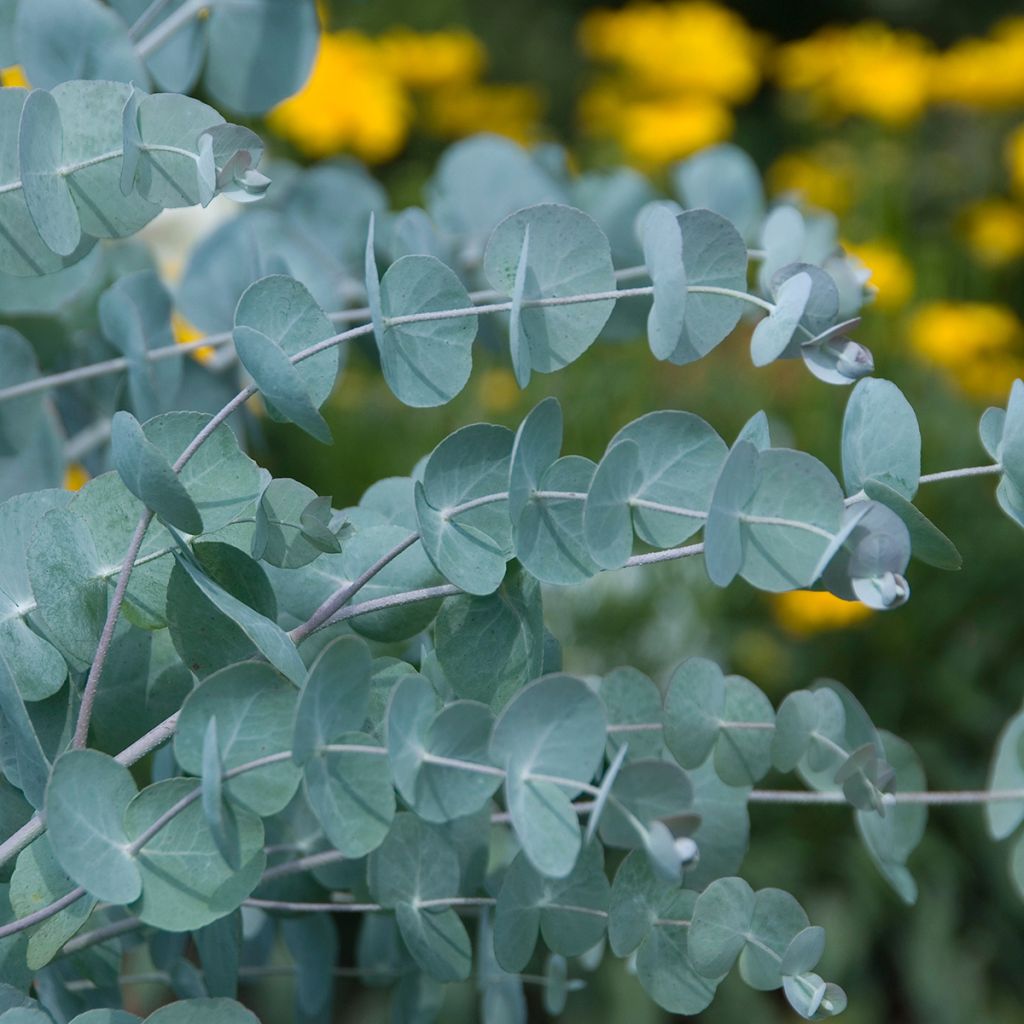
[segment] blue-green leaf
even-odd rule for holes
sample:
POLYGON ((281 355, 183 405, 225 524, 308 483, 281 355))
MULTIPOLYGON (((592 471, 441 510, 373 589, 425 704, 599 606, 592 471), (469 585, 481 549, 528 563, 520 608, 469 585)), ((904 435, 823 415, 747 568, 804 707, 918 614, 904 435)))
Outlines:
POLYGON ((487 753, 493 721, 487 706, 473 701, 454 701, 439 710, 435 693, 426 681, 416 676, 408 676, 399 682, 392 693, 388 708, 387 730, 388 748, 395 784, 407 804, 424 820, 439 823, 474 813, 482 807, 502 782, 502 772, 493 768, 487 753), (430 761, 432 756, 467 763, 466 769, 430 761))
POLYGON ((710 503, 704 538, 704 557, 708 576, 714 584, 721 587, 728 586, 744 566, 743 532, 739 514, 756 490, 759 480, 759 451, 750 441, 740 440, 734 445, 722 466, 710 503))
POLYGON ((518 523, 520 516, 535 492, 540 489, 540 481, 546 471, 558 458, 561 450, 563 434, 563 416, 558 399, 550 396, 534 407, 521 423, 515 435, 509 468, 508 501, 509 514, 514 525, 518 523))
POLYGON ((868 479, 876 479, 894 489, 905 498, 912 499, 917 489, 920 472, 921 434, 914 411, 897 386, 886 380, 875 378, 859 382, 851 394, 843 420, 842 455, 844 481, 849 495, 862 489, 868 479))
POLYGON ((504 576, 506 562, 511 553, 511 526, 506 498, 502 497, 457 515, 450 514, 453 509, 475 499, 507 493, 510 459, 514 436, 507 428, 478 423, 460 429, 440 443, 429 458, 415 492, 417 517, 424 550, 439 572, 456 585, 472 594, 486 595, 495 591, 504 576))
MULTIPOLYGON (((24 917, 49 905, 75 888, 75 883, 61 867, 53 852, 49 837, 44 834, 33 841, 19 856, 11 878, 10 899, 12 907, 18 917, 24 917)), ((84 896, 33 928, 29 934, 26 960, 30 969, 38 970, 52 960, 61 948, 86 922, 96 903, 95 897, 84 896)))
POLYGON ((451 687, 458 696, 487 704, 496 709, 503 707, 511 696, 528 682, 542 674, 544 639, 543 613, 540 586, 533 577, 513 567, 494 594, 486 596, 457 595, 446 599, 436 619, 434 635, 438 660, 451 687))
POLYGON ((306 670, 293 643, 285 631, 272 620, 240 600, 206 574, 191 554, 175 553, 175 568, 172 574, 184 574, 201 594, 220 612, 234 623, 266 658, 276 668, 297 684, 305 679, 306 670))
POLYGON ((92 750, 73 750, 62 755, 55 763, 46 794, 46 818, 53 852, 65 873, 98 899, 117 904, 129 903, 137 898, 142 888, 142 880, 137 862, 128 849, 130 842, 124 823, 125 810, 136 794, 136 787, 127 769, 110 757, 92 750))
POLYGON ((775 305, 771 312, 757 324, 751 338, 751 357, 755 366, 767 365, 782 356, 791 343, 805 312, 811 294, 812 280, 809 274, 802 272, 785 279, 775 295, 775 305))
POLYGON ((29 212, 41 237, 51 250, 62 256, 69 256, 77 249, 82 237, 80 220, 66 180, 60 171, 64 161, 62 124, 59 107, 51 94, 36 88, 27 96, 21 116, 18 144, 23 189, 29 212))
POLYGON ((647 320, 648 343, 655 357, 662 360, 669 359, 678 347, 685 328, 685 316, 687 300, 687 279, 683 256, 683 239, 681 227, 676 213, 664 204, 654 204, 643 217, 643 237, 644 263, 652 282, 653 301, 647 320))
POLYGON ((760 173, 752 158, 743 150, 732 144, 726 143, 703 149, 673 168, 672 178, 676 191, 687 208, 706 208, 730 220, 746 240, 753 241, 764 217, 765 198, 760 173))
POLYGON ((640 484, 633 494, 632 524, 639 538, 655 547, 666 548, 682 543, 703 526, 710 504, 713 491, 727 454, 726 444, 701 417, 673 410, 650 413, 625 426, 612 439, 610 446, 624 440, 634 441, 639 449, 640 484), (678 511, 670 513, 643 507, 642 500, 671 506, 678 511), (687 516, 684 510, 692 510, 697 514, 687 516))
POLYGON ((297 369, 269 336, 254 328, 237 324, 232 335, 238 357, 278 416, 293 422, 322 443, 329 444, 332 440, 329 427, 317 409, 297 369))
POLYGON ((388 319, 444 310, 471 308, 473 304, 463 284, 452 270, 432 255, 410 255, 401 258, 389 267, 380 283, 381 329, 375 331, 384 377, 393 393, 406 405, 419 408, 443 405, 456 396, 468 381, 472 368, 471 348, 477 332, 478 319, 476 315, 398 324, 388 323, 388 319))
POLYGON ((591 556, 585 540, 584 519, 585 501, 575 495, 584 496, 589 491, 596 468, 594 462, 580 456, 566 456, 558 459, 547 468, 539 482, 539 491, 572 495, 564 498, 534 497, 523 508, 515 525, 514 535, 517 558, 528 572, 542 582, 558 585, 574 585, 584 582, 600 571, 600 567, 591 556))
MULTIPOLYGON (((210 721, 216 719, 216 736, 223 768, 227 771, 259 758, 290 751, 294 716, 298 694, 294 687, 267 664, 248 662, 226 668, 212 675, 188 697, 181 710, 174 742, 175 757, 185 771, 198 775, 203 772, 203 752, 210 721)), ((274 814, 288 804, 299 783, 299 771, 289 757, 225 781, 224 790, 231 801, 261 815, 274 814)))
MULTIPOLYGON (((175 932, 198 929, 236 910, 257 885, 266 863, 263 826, 260 818, 240 805, 233 810, 238 830, 240 871, 234 871, 225 862, 205 822, 200 800, 194 800, 145 843, 135 858, 142 877, 142 896, 131 908, 142 921, 159 929, 175 932)), ((124 822, 129 838, 136 839, 163 815, 196 789, 196 780, 173 778, 153 785, 141 791, 124 811, 124 822)))
POLYGON ((202 759, 201 799, 204 816, 218 850, 230 868, 236 871, 241 868, 241 853, 237 822, 232 808, 224 796, 223 766, 220 754, 216 719, 216 715, 211 715, 203 738, 202 759))
POLYGON ((160 518, 170 525, 191 534, 200 534, 203 530, 202 518, 192 498, 164 455, 146 436, 139 422, 129 413, 123 410, 115 413, 112 421, 111 444, 112 459, 119 475, 127 488, 160 518))
POLYGON ((584 534, 590 557, 604 569, 616 569, 624 565, 632 553, 633 531, 631 499, 635 496, 642 483, 642 474, 639 445, 632 440, 626 439, 614 443, 609 447, 594 473, 584 506, 583 517, 584 534))
POLYGON ((489 751, 494 762, 506 770, 506 800, 516 832, 530 861, 543 874, 557 879, 571 872, 581 846, 579 826, 571 800, 592 777, 603 756, 606 734, 604 711, 599 698, 581 681, 568 675, 555 675, 542 678, 521 691, 506 707, 494 727, 489 751), (556 776, 565 781, 557 783, 533 776, 556 776))
POLYGON ((524 235, 529 227, 530 242, 527 254, 520 325, 531 368, 543 373, 551 373, 573 362, 589 348, 606 323, 614 305, 614 299, 556 306, 529 305, 532 301, 564 296, 615 291, 615 282, 609 244, 599 226, 586 214, 569 206, 542 204, 513 213, 496 227, 488 242, 483 261, 485 274, 493 287, 512 295, 521 262, 524 235))
MULTIPOLYGON (((284 355, 290 358, 302 351, 335 335, 335 329, 323 311, 303 284, 287 276, 276 274, 256 281, 247 288, 241 296, 234 314, 234 329, 249 328, 269 338, 284 355)), ((285 372, 292 388, 282 384, 287 395, 291 396, 297 378, 312 405, 317 408, 321 407, 333 389, 341 363, 340 348, 335 346, 293 365, 291 373, 285 372)), ((268 412, 273 416, 288 416, 286 410, 277 408, 274 393, 268 393, 268 412)), ((270 370, 262 377, 273 376, 275 371, 270 370)))

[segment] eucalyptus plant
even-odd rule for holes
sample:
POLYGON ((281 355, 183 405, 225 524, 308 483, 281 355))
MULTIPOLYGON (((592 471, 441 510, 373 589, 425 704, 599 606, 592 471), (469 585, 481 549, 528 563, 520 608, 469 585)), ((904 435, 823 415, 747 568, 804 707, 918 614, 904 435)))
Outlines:
MULTIPOLYGON (((826 938, 791 894, 742 880, 751 802, 846 803, 879 874, 909 904, 917 895, 909 864, 932 803, 985 803, 993 837, 1008 838, 1024 820, 1020 714, 1000 738, 988 791, 929 793, 914 750, 875 724, 850 690, 830 679, 788 694, 776 709, 755 683, 685 651, 663 685, 626 666, 589 679, 565 673, 542 603, 605 572, 694 557, 721 588, 740 578, 767 592, 814 588, 885 610, 908 600, 910 558, 959 569, 957 548, 912 502, 922 484, 991 473, 1002 509, 1024 525, 1024 383, 980 421, 988 464, 921 475, 921 435, 912 406, 851 336, 867 291, 863 270, 838 247, 834 221, 787 203, 768 207, 754 163, 732 145, 704 151, 673 170, 671 199, 634 171, 571 175, 561 152, 480 135, 451 147, 427 186, 425 207, 390 211, 384 190, 353 163, 260 166, 260 139, 185 93, 197 85, 231 112, 261 111, 302 83, 317 37, 311 2, 0 0, 0 63, 20 58, 37 89, 0 92, 0 684, 1 1022, 123 1022, 121 957, 141 945, 178 999, 147 1018, 157 1024, 253 1021, 236 998, 240 983, 266 974, 279 937, 295 962, 298 1020, 330 1020, 337 977, 391 988, 395 1021, 437 1020, 445 984, 474 981, 485 1022, 525 1020, 524 986, 540 986, 547 1011, 556 1015, 606 953, 627 959, 650 998, 672 1013, 699 1013, 734 967, 755 990, 781 990, 799 1017, 824 1020, 847 1006, 842 987, 816 973, 826 938), (356 338, 374 344, 388 388, 410 408, 446 404, 467 384, 478 336, 504 340, 519 385, 587 356, 598 339, 646 337, 653 358, 684 365, 711 354, 747 317, 753 366, 795 358, 826 385, 853 385, 843 421, 840 482, 815 455, 773 445, 766 416, 757 412, 730 443, 696 414, 655 410, 614 431, 599 462, 563 451, 563 409, 549 397, 512 429, 485 423, 458 428, 402 477, 380 480, 350 509, 261 468, 245 453, 248 399, 327 444, 332 434, 321 413, 356 338), (208 203, 220 192, 247 205, 196 247, 173 291, 132 235, 163 208, 208 203), (355 963, 340 966, 333 914, 360 915, 355 963), (85 461, 95 476, 75 495, 57 487, 67 458, 85 461), (206 333, 191 346, 172 343, 175 311, 206 333), (791 788, 759 788, 770 772, 796 774, 791 788), (207 367, 181 357, 201 344, 218 352, 207 367)), ((1011 863, 1024 889, 1020 840, 1011 863)))

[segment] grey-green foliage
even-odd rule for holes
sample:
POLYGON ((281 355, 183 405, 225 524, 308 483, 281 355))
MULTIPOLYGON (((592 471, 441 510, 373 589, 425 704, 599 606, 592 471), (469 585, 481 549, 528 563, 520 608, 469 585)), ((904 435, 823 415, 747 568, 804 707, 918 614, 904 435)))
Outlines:
POLYGON ((6 227, 0 242, 0 272, 20 276, 50 274, 83 258, 98 238, 120 238, 138 231, 162 209, 209 202, 218 191, 237 192, 250 199, 265 190, 269 181, 254 169, 263 151, 259 138, 244 129, 232 129, 216 111, 195 99, 174 94, 142 95, 134 86, 108 81, 58 81, 52 91, 7 88, 0 92, 0 134, 4 156, 0 165, 0 214, 6 227), (216 140, 212 152, 213 190, 201 191, 204 140, 216 140))
POLYGON ((256 0, 237 10, 235 5, 215 2, 203 6, 209 16, 200 18, 201 5, 175 0, 152 11, 147 0, 111 0, 109 7, 98 0, 20 0, 14 19, 13 46, 32 83, 47 89, 75 77, 138 83, 148 89, 150 78, 160 91, 189 93, 198 86, 201 71, 203 90, 223 107, 241 114, 260 114, 301 87, 313 62, 319 33, 313 0, 256 0))
MULTIPOLYGON (((546 1009, 557 1014, 608 945, 667 1012, 700 1013, 733 965, 751 988, 782 991, 797 1014, 819 1020, 845 1008, 843 990, 815 974, 825 938, 791 895, 739 879, 749 839, 748 806, 771 771, 796 774, 816 799, 846 803, 879 874, 909 903, 917 892, 907 864, 924 830, 923 769, 909 746, 875 726, 849 690, 827 680, 772 704, 753 682, 691 657, 658 683, 625 666, 596 681, 563 672, 558 644, 545 627, 541 586, 577 585, 622 566, 701 555, 713 584, 745 583, 772 592, 814 587, 882 609, 907 600, 909 558, 957 569, 955 547, 912 503, 921 479, 921 436, 912 408, 894 383, 870 378, 871 354, 848 338, 863 291, 828 219, 783 203, 769 210, 753 162, 734 146, 713 147, 672 171, 678 205, 633 171, 570 176, 558 147, 528 151, 492 135, 461 141, 443 155, 420 208, 391 213, 382 187, 344 160, 304 170, 280 163, 280 192, 222 226, 194 249, 173 296, 142 249, 123 242, 162 208, 261 195, 260 139, 187 95, 143 92, 138 85, 204 93, 233 111, 262 111, 299 86, 311 59, 317 24, 308 0, 213 4, 203 20, 186 0, 151 6, 142 0, 19 0, 13 47, 39 90, 0 92, 0 317, 40 319, 47 329, 0 332, 0 588, 0 761, 5 839, 38 810, 48 831, 10 840, 18 861, 0 893, 0 962, 14 983, 0 1020, 67 1020, 95 996, 80 1022, 122 1021, 115 966, 126 916, 180 999, 151 1016, 159 1024, 249 1021, 234 996, 244 969, 268 966, 280 939, 295 961, 300 1019, 329 1015, 337 945, 329 913, 362 913, 356 960, 367 984, 393 987, 396 1020, 436 1020, 446 983, 475 978, 485 1020, 525 1020, 522 972, 543 984, 546 1009), (763 413, 753 416, 730 445, 701 417, 679 410, 652 412, 616 430, 598 461, 563 452, 563 408, 549 397, 515 429, 480 423, 456 429, 407 475, 379 482, 351 509, 256 467, 222 418, 258 391, 268 414, 331 441, 322 409, 340 373, 346 342, 371 335, 392 394, 414 408, 447 403, 467 384, 482 316, 507 317, 509 358, 519 385, 569 365, 602 338, 647 338, 655 358, 684 364, 711 353, 749 315, 754 365, 799 357, 817 378, 853 387, 842 426, 842 485, 818 457, 773 445, 763 413), (74 389, 61 421, 43 398, 42 372, 116 357, 125 377, 74 389), (58 491, 64 426, 99 437, 86 451, 95 477, 74 498, 58 491), (179 359, 171 346, 173 312, 219 338, 211 370, 179 359), (102 941, 70 956, 69 940, 98 928, 102 941), (129 577, 122 568, 132 537, 144 527, 129 577), (9 919, 40 915, 22 935, 9 919), (165 739, 150 765, 128 768, 165 739), (74 741, 83 706, 90 729, 74 741), (35 974, 39 1006, 24 995, 35 974)), ((1000 470, 999 503, 1024 524, 1024 384, 1016 383, 1007 406, 982 418, 982 442, 1000 470)), ((1024 784, 1018 718, 999 741, 990 787, 1014 792, 1024 784)), ((990 831, 1004 839, 1022 823, 1024 797, 990 805, 990 831)), ((1016 840, 1011 867, 1022 890, 1024 842, 1016 840)))

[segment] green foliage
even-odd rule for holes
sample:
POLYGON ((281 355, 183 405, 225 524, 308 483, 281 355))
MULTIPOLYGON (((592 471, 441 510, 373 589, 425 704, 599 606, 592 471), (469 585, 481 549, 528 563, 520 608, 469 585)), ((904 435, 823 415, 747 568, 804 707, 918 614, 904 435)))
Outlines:
MULTIPOLYGON (((753 682, 701 657, 684 660, 662 685, 626 666, 595 680, 562 672, 558 641, 546 630, 541 586, 581 586, 602 572, 701 555, 709 580, 775 592, 816 588, 884 610, 907 600, 909 559, 959 569, 957 549, 912 503, 923 478, 918 418, 895 383, 870 377, 871 354, 845 335, 855 324, 832 226, 785 204, 769 210, 751 159, 730 145, 702 152, 671 173, 683 209, 631 171, 571 178, 561 162, 489 135, 463 141, 443 155, 421 208, 390 213, 384 191, 353 165, 282 166, 280 195, 220 227, 194 250, 173 298, 144 252, 124 241, 165 207, 209 203, 218 192, 245 202, 264 193, 260 139, 184 93, 196 87, 231 111, 262 112, 300 85, 317 41, 313 4, 254 0, 246 5, 145 4, 140 0, 20 0, 13 48, 40 89, 0 91, 0 314, 25 328, 0 327, 0 768, 3 774, 4 861, 17 858, 0 898, 1 1021, 123 1021, 115 965, 127 932, 138 932, 180 998, 147 1018, 160 1024, 250 1021, 234 1000, 244 969, 268 967, 279 939, 295 962, 298 1019, 329 1016, 339 947, 330 914, 361 914, 356 964, 366 984, 392 986, 396 1020, 436 1020, 444 985, 474 978, 486 1019, 525 1019, 524 980, 543 985, 546 1009, 558 1014, 607 944, 667 1012, 700 1013, 733 966, 751 989, 782 992, 800 1017, 823 1020, 846 1007, 843 990, 815 974, 826 940, 791 894, 739 878, 749 838, 748 804, 764 799, 846 804, 880 876, 908 903, 918 894, 908 864, 926 825, 924 769, 907 743, 876 727, 850 691, 828 680, 772 701, 753 682), (268 415, 330 442, 322 409, 342 368, 345 343, 366 338, 396 399, 416 409, 446 404, 467 385, 484 316, 506 317, 511 365, 519 385, 572 364, 600 340, 644 334, 656 359, 689 364, 724 343, 748 313, 754 366, 800 357, 815 377, 852 388, 842 426, 842 485, 818 457, 773 444, 764 413, 751 417, 731 446, 701 417, 676 409, 651 412, 609 433, 600 461, 563 453, 565 410, 548 397, 514 430, 483 422, 457 428, 405 476, 379 481, 351 509, 259 468, 239 446, 253 431, 243 403, 258 392, 268 415), (99 438, 85 453, 96 475, 74 498, 56 490, 65 429, 99 438), (219 351, 207 369, 183 362, 172 342, 172 313, 186 315, 219 351), (798 774, 804 792, 754 789, 772 772, 798 774), (108 371, 123 375, 115 386, 78 387, 108 371), (71 387, 54 411, 43 393, 71 387)), ((1003 509, 1024 524, 1024 385, 1016 382, 1005 410, 988 410, 980 427, 1003 509)), ((1018 715, 997 744, 987 816, 994 839, 1008 838, 1024 820, 1024 772, 1018 715)), ((1020 887, 1024 845, 1017 839, 1010 866, 1020 887)))

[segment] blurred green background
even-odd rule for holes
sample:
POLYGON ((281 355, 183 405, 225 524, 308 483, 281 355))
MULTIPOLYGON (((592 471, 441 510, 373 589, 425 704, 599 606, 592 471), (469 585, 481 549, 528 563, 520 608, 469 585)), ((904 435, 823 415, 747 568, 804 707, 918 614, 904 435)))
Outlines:
MULTIPOLYGON (((319 92, 270 115, 279 150, 305 159, 343 151, 370 160, 398 203, 416 202, 437 155, 453 136, 495 129, 527 142, 562 141, 580 169, 630 162, 662 180, 669 164, 701 145, 729 136, 753 152, 776 194, 793 189, 839 216, 843 236, 873 272, 879 294, 857 336, 875 352, 878 374, 897 380, 921 416, 926 471, 985 462, 975 424, 986 404, 1001 402, 1024 361, 1024 20, 999 0, 854 0, 645 5, 618 15, 583 0, 334 0, 326 12, 333 48, 321 55, 319 92), (316 102, 321 122, 311 151, 310 108, 316 102)), ((571 671, 599 674, 629 662, 660 680, 682 658, 703 653, 756 680, 775 700, 823 675, 846 682, 881 726, 909 739, 925 763, 931 788, 982 788, 995 739, 1024 692, 1023 537, 995 507, 990 479, 926 487, 920 504, 962 549, 966 568, 954 575, 912 565, 913 600, 895 612, 853 618, 822 602, 772 599, 739 583, 723 593, 709 586, 698 566, 672 565, 610 575, 579 590, 546 593, 547 613, 571 671)), ((754 807, 746 876, 754 886, 776 885, 794 892, 830 938, 822 970, 850 993, 849 1022, 1007 1023, 1024 1021, 1024 906, 1007 877, 1005 850, 987 839, 979 809, 935 809, 911 867, 921 887, 917 906, 904 908, 871 867, 844 810, 754 807)), ((598 458, 613 430, 654 407, 698 411, 728 438, 757 408, 767 409, 777 441, 810 451, 838 471, 838 435, 847 392, 823 386, 789 363, 754 372, 738 337, 695 367, 655 364, 642 344, 605 344, 555 377, 536 376, 525 394, 514 388, 503 354, 482 350, 468 390, 442 410, 402 408, 382 384, 366 348, 358 351, 327 410, 336 447, 311 446, 293 429, 268 424, 264 461, 274 473, 298 478, 343 507, 379 477, 403 473, 456 426, 482 419, 514 425, 539 398, 556 393, 567 410, 566 450, 598 458)), ((620 963, 611 958, 570 1001, 566 1021, 644 1024, 665 1019, 620 963)), ((753 993, 731 977, 702 1022, 791 1020, 780 998, 753 993)), ((378 995, 354 990, 339 1000, 338 1021, 384 1020, 378 995)), ((443 1021, 475 1020, 475 995, 469 985, 453 991, 443 1021)), ((258 997, 266 1019, 287 1019, 291 998, 279 982, 258 997)))

